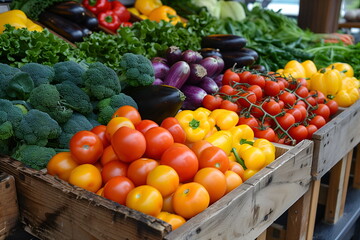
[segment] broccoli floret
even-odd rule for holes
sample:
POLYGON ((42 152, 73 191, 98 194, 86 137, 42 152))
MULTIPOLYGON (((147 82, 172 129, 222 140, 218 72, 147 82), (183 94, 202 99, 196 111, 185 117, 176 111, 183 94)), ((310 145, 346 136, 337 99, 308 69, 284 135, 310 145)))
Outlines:
POLYGON ((92 112, 93 111, 93 107, 90 101, 89 97, 82 89, 77 86, 72 82, 68 81, 64 81, 64 82, 55 85, 57 90, 60 94, 61 100, 62 98, 65 102, 62 104, 82 114, 86 115, 92 112))
POLYGON ((32 107, 39 110, 47 113, 55 120, 59 123, 64 123, 68 121, 73 113, 72 109, 66 107, 62 104, 62 100, 60 94, 57 89, 55 85, 47 84, 42 84, 37 87, 31 92, 28 100, 32 107))
POLYGON ((53 66, 55 73, 54 82, 56 83, 60 83, 66 81, 70 81, 80 87, 83 87, 83 82, 82 75, 84 74, 85 70, 81 65, 73 61, 64 61, 66 62, 61 62, 57 63, 53 66))
POLYGON ((50 159, 55 155, 56 155, 56 151, 52 148, 45 147, 36 145, 21 145, 12 155, 13 158, 21 162, 28 167, 38 170, 40 170, 46 167, 50 159))
POLYGON ((41 85, 39 84, 50 83, 53 81, 55 74, 54 68, 53 67, 37 63, 27 63, 20 68, 20 70, 29 74, 32 79, 34 83, 34 87, 41 85))
POLYGON ((121 89, 120 83, 117 75, 114 70, 106 66, 103 63, 97 62, 89 65, 89 67, 83 75, 83 79, 85 88, 85 90, 90 97, 95 99, 100 100, 107 98, 120 93, 121 89))
POLYGON ((99 110, 98 117, 98 122, 105 125, 111 120, 112 116, 118 108, 125 105, 129 105, 134 107, 138 109, 137 103, 135 101, 132 97, 127 95, 123 93, 121 93, 108 98, 104 99, 100 101, 99 102, 97 106, 98 112, 99 110))
POLYGON ((4 99, 0 99, 0 140, 4 140, 8 139, 14 135, 14 127, 18 125, 20 125, 19 124, 23 117, 22 111, 17 107, 13 105, 11 101, 4 99))
POLYGON ((139 54, 129 53, 125 53, 122 57, 120 63, 121 75, 120 73, 119 79, 123 88, 129 85, 134 87, 139 86, 144 86, 151 85, 155 80, 154 74, 154 70, 150 60, 144 56, 139 54))
POLYGON ((100 125, 102 125, 98 122, 97 118, 98 120, 98 115, 96 113, 92 112, 89 114, 84 116, 89 120, 89 121, 92 125, 94 127, 100 125))
POLYGON ((13 77, 16 73, 21 72, 18 68, 16 68, 9 66, 10 65, 0 63, 0 98, 5 99, 7 99, 7 92, 6 94, 8 83, 13 77))
POLYGON ((84 115, 78 113, 74 113, 70 119, 70 120, 66 122, 67 123, 61 125, 62 131, 60 135, 58 140, 59 142, 58 144, 59 148, 69 148, 69 142, 72 136, 79 131, 84 130, 90 130, 94 127, 84 115))
POLYGON ((0 154, 10 155, 11 153, 11 143, 10 143, 12 139, 10 138, 11 139, 1 140, 0 138, 0 154))
POLYGON ((20 121, 19 125, 15 126, 15 137, 22 140, 27 144, 32 145, 46 146, 49 139, 54 139, 60 136, 61 132, 61 128, 59 124, 55 120, 51 118, 49 114, 40 111, 36 109, 30 109, 27 114, 23 116, 22 120, 20 121))
POLYGON ((32 79, 28 73, 24 72, 19 72, 14 75, 12 79, 9 80, 6 91, 7 94, 9 99, 26 100, 27 100, 30 94, 34 87, 34 83, 32 79))

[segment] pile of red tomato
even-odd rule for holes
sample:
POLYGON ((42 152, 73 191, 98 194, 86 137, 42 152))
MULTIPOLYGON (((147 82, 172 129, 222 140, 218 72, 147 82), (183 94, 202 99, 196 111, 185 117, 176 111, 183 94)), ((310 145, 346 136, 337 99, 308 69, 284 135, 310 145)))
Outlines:
POLYGON ((254 131, 255 137, 264 138, 272 142, 294 145, 304 139, 311 139, 314 132, 326 124, 326 123, 338 110, 338 104, 333 100, 329 100, 319 91, 310 91, 307 87, 308 83, 305 78, 292 79, 286 79, 278 74, 272 73, 263 74, 255 71, 251 72, 244 69, 227 69, 224 74, 222 80, 222 85, 215 94, 209 94, 205 96, 202 103, 204 107, 210 110, 221 108, 235 111, 240 115, 239 124, 248 124, 254 131))
POLYGON ((169 223, 175 229, 197 214, 204 210, 211 204, 238 186, 243 182, 244 169, 239 163, 230 161, 226 153, 220 148, 204 140, 190 144, 186 143, 186 134, 176 118, 170 117, 163 120, 160 126, 152 120, 142 119, 138 111, 130 106, 123 106, 116 111, 108 124, 95 127, 90 131, 80 131, 73 136, 70 141, 70 152, 62 152, 55 155, 49 162, 47 166, 48 173, 75 185, 133 209, 161 219, 169 223))

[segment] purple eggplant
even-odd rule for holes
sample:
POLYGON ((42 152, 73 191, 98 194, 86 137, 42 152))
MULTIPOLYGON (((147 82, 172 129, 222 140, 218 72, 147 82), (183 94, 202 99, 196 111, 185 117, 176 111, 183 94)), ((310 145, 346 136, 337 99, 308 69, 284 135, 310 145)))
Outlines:
POLYGON ((200 48, 200 53, 203 57, 204 58, 208 57, 217 56, 222 57, 222 55, 219 49, 211 48, 202 48, 201 50, 200 48))
POLYGON ((168 65, 162 62, 158 61, 159 62, 152 62, 152 65, 154 69, 155 78, 157 78, 164 79, 167 75, 169 71, 169 69, 170 69, 168 65))
POLYGON ((182 109, 194 110, 202 106, 202 102, 204 97, 207 95, 206 91, 201 88, 197 86, 189 85, 185 85, 180 89, 186 97, 185 101, 183 103, 182 109))
POLYGON ((169 71, 167 75, 164 79, 164 84, 167 85, 175 87, 179 89, 184 85, 188 78, 190 74, 190 68, 189 64, 184 61, 178 61, 171 66, 169 71))
POLYGON ((223 59, 222 58, 222 57, 217 56, 213 56, 218 62, 218 68, 214 75, 216 76, 221 73, 222 73, 222 72, 224 69, 225 64, 223 59))
POLYGON ((203 66, 207 71, 207 76, 212 77, 214 76, 218 69, 218 66, 219 64, 217 59, 213 57, 207 57, 202 60, 201 60, 199 64, 203 66))
POLYGON ((213 79, 216 83, 219 88, 222 86, 222 82, 223 74, 220 74, 213 78, 213 79))
POLYGON ((182 52, 178 47, 174 46, 170 46, 166 51, 165 53, 167 61, 168 61, 169 66, 170 66, 176 62, 181 60, 182 56, 182 52))
POLYGON ((219 88, 216 82, 211 78, 207 76, 206 76, 200 81, 201 82, 197 85, 204 90, 209 94, 211 94, 216 93, 219 89, 219 88))
POLYGON ((190 73, 189 77, 187 81, 187 83, 192 84, 197 84, 207 75, 207 71, 202 65, 194 63, 190 64, 189 63, 190 69, 190 73))
POLYGON ((164 81, 158 78, 155 78, 155 80, 152 85, 163 85, 164 83, 162 82, 164 81))
POLYGON ((182 52, 182 60, 190 64, 191 63, 195 63, 199 62, 203 59, 202 55, 198 52, 193 50, 186 50, 182 52))

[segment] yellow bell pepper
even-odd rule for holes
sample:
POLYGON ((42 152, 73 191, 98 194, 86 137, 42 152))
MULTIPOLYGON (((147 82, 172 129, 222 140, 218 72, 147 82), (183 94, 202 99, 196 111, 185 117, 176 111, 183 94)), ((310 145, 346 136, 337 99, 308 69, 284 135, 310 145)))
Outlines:
POLYGON ((351 65, 350 64, 337 62, 338 63, 334 63, 328 66, 327 68, 333 68, 333 67, 339 71, 347 77, 353 77, 354 75, 354 71, 351 65))
POLYGON ((333 69, 327 70, 323 69, 311 76, 310 80, 311 90, 317 90, 321 92, 326 96, 329 98, 333 98, 340 90, 342 85, 342 78, 340 73, 337 69, 333 69))
POLYGON ((155 9, 162 6, 162 4, 161 0, 136 0, 134 6, 140 13, 147 16, 155 9))
POLYGON ((239 120, 239 115, 233 111, 228 110, 224 109, 215 109, 210 113, 209 118, 210 118, 214 119, 215 123, 215 124, 219 129, 224 130, 228 130, 236 126, 239 120))
POLYGON ((234 127, 229 130, 232 135, 233 139, 232 144, 233 147, 238 148, 238 146, 243 145, 242 142, 242 140, 253 141, 254 137, 254 133, 252 129, 247 125, 243 124, 234 127))
POLYGON ((337 102, 340 107, 348 107, 350 106, 358 100, 360 96, 359 91, 359 90, 355 88, 351 88, 349 89, 341 89, 333 99, 334 100, 337 102))
POLYGON ((316 66, 313 61, 309 60, 307 60, 301 63, 302 67, 303 66, 305 73, 305 77, 308 78, 309 78, 318 71, 316 66))
POLYGON ((225 130, 221 130, 216 132, 210 136, 206 138, 205 139, 205 140, 211 143, 211 144, 220 148, 228 155, 229 155, 232 148, 232 136, 230 132, 225 130))
POLYGON ((295 60, 291 60, 285 65, 284 70, 282 74, 286 77, 300 78, 304 78, 306 77, 306 73, 304 68, 302 64, 299 62, 295 60))
POLYGON ((9 10, 11 11, 7 11, 0 14, 0 33, 2 33, 5 29, 5 24, 9 24, 15 27, 16 29, 21 28, 26 28, 30 31, 42 31, 43 29, 42 27, 28 19, 26 15, 23 11, 19 10, 9 10))
POLYGON ((184 110, 177 113, 175 117, 179 122, 181 126, 184 130, 186 134, 187 141, 190 142, 195 142, 203 139, 212 128, 211 122, 209 122, 208 117, 208 116, 205 112, 200 109, 198 111, 198 109, 193 111, 191 110, 184 110))
POLYGON ((36 24, 32 21, 29 19, 27 19, 26 24, 26 28, 30 31, 36 31, 40 32, 44 30, 43 29, 40 25, 36 24))
POLYGON ((163 6, 157 8, 150 12, 148 16, 149 18, 149 20, 159 22, 162 20, 169 22, 174 25, 175 25, 180 22, 181 22, 181 18, 179 17, 174 9, 169 6, 167 6, 163 5, 163 6))
POLYGON ((264 166, 266 166, 275 160, 275 156, 276 150, 275 146, 269 141, 266 139, 265 139, 260 138, 255 140, 253 146, 256 147, 257 147, 262 150, 262 151, 265 155, 265 161, 264 166))

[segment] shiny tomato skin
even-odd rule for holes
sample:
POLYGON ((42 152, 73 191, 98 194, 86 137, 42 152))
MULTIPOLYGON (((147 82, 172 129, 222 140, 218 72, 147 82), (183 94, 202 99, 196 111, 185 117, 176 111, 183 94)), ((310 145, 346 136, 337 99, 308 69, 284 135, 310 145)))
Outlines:
POLYGON ((276 119, 282 128, 285 130, 289 129, 295 122, 295 118, 292 114, 288 113, 286 113, 282 116, 276 117, 276 119))
POLYGON ((111 161, 109 162, 103 166, 101 173, 103 182, 104 184, 108 182, 112 177, 121 176, 126 176, 127 172, 128 166, 126 163, 119 161, 111 161))
POLYGON ((328 100, 325 104, 329 107, 330 111, 330 114, 331 116, 337 113, 339 107, 337 102, 333 100, 328 100))
POLYGON ((320 115, 317 115, 311 119, 309 123, 310 124, 311 124, 315 125, 318 129, 325 125, 326 123, 326 121, 324 117, 320 115))
POLYGON ((142 121, 135 126, 135 129, 143 133, 143 134, 148 130, 153 127, 158 127, 159 125, 155 122, 151 120, 147 119, 143 119, 142 121))
POLYGON ((330 109, 327 105, 323 103, 319 103, 317 106, 317 108, 312 112, 315 113, 317 115, 321 115, 325 120, 329 119, 330 115, 331 114, 330 109))
POLYGON ((122 176, 118 176, 112 178, 105 184, 103 194, 104 197, 111 200, 123 205, 125 205, 127 196, 130 191, 135 188, 135 187, 131 180, 126 177, 122 176))
POLYGON ((106 126, 104 125, 100 125, 93 127, 90 131, 94 133, 99 136, 99 137, 101 140, 103 144, 104 149, 105 148, 110 145, 110 141, 107 139, 106 134, 106 126))
POLYGON ((103 153, 100 159, 100 162, 102 166, 103 166, 108 163, 108 162, 118 160, 119 162, 119 159, 113 149, 111 145, 107 146, 103 151, 103 153))
POLYGON ((124 126, 119 128, 113 135, 111 139, 111 144, 116 154, 121 161, 127 162, 131 162, 142 157, 144 155, 146 148, 146 142, 145 138, 143 134, 137 130, 129 127, 124 126))
POLYGON ((168 148, 174 144, 174 139, 171 133, 166 129, 162 127, 154 127, 145 132, 144 136, 146 141, 146 149, 145 154, 147 157, 159 160, 164 151, 168 148))
POLYGON ((275 81, 267 80, 265 83, 264 92, 266 96, 275 96, 279 94, 281 89, 280 90, 280 85, 275 81))
POLYGON ((240 125, 245 124, 251 127, 253 130, 259 126, 259 124, 255 117, 251 116, 247 117, 245 116, 241 116, 240 115, 239 120, 237 125, 240 125))
POLYGON ((47 173, 51 175, 56 176, 65 181, 68 181, 69 178, 72 170, 76 167, 78 166, 78 164, 73 158, 70 152, 60 152, 53 156, 49 161, 47 165, 47 173))
POLYGON ((126 200, 126 206, 130 208, 144 213, 155 217, 160 213, 163 205, 163 199, 161 194, 157 189, 152 186, 147 185, 144 185, 133 188, 127 195, 126 200))
POLYGON ((135 127, 141 120, 141 116, 139 112, 135 107, 129 105, 125 105, 123 106, 122 106, 115 111, 112 117, 112 118, 117 117, 125 117, 129 119, 134 125, 135 127))
POLYGON ((207 94, 203 99, 202 104, 204 107, 212 111, 216 109, 220 108, 221 104, 223 100, 219 95, 215 95, 207 94))
POLYGON ((307 138, 310 139, 312 139, 313 134, 319 129, 315 126, 316 125, 310 124, 306 126, 307 130, 308 130, 308 134, 307 138))
POLYGON ((78 186, 87 190, 95 193, 96 192, 101 188, 102 184, 101 174, 98 168, 91 164, 83 164, 74 168, 70 174, 68 181, 70 183, 74 185, 78 186))
POLYGON ((227 187, 226 190, 225 194, 229 193, 231 191, 243 183, 243 181, 241 177, 236 173, 230 170, 229 170, 225 172, 226 184, 227 187))
POLYGON ((140 158, 130 163, 127 170, 127 177, 133 182, 135 186, 145 185, 146 183, 147 176, 151 170, 152 170, 159 165, 158 161, 148 158, 140 158))
POLYGON ((270 142, 274 142, 275 140, 275 135, 276 135, 274 130, 273 129, 269 127, 270 128, 268 128, 261 130, 255 130, 254 132, 254 136, 258 138, 264 138, 270 141, 270 142))
POLYGON ((106 136, 109 140, 111 143, 111 139, 114 133, 120 128, 124 126, 134 129, 135 129, 135 127, 133 123, 132 123, 130 119, 123 117, 113 117, 108 123, 106 127, 106 131, 105 134, 106 136))
POLYGON ((308 132, 307 128, 303 125, 297 125, 299 126, 294 126, 290 128, 288 132, 292 138, 294 138, 296 141, 298 143, 303 140, 307 138, 308 136, 308 132))
POLYGON ((151 170, 147 176, 146 185, 148 185, 152 186, 158 190, 164 198, 170 195, 175 192, 175 191, 179 185, 179 177, 177 173, 172 167, 165 165, 160 165, 151 170))
POLYGON ((186 222, 186 220, 182 217, 176 214, 161 211, 156 217, 168 223, 172 226, 172 230, 175 230, 186 222))
POLYGON ((190 147, 190 149, 194 152, 197 157, 198 158, 199 158, 202 151, 207 148, 213 146, 211 143, 205 140, 199 140, 201 141, 194 142, 190 147))
POLYGON ((79 164, 84 164, 88 163, 90 164, 94 163, 98 160, 99 160, 103 152, 103 144, 100 138, 94 133, 90 131, 83 130, 78 132, 74 134, 70 140, 70 151, 75 161, 79 164))
POLYGON ((199 168, 198 159, 195 154, 190 148, 182 144, 176 143, 170 147, 165 151, 161 157, 160 164, 168 165, 175 169, 179 176, 181 182, 189 181, 194 177, 199 168))
POLYGON ((178 120, 174 117, 166 117, 161 123, 160 127, 162 127, 168 130, 171 134, 173 136, 174 142, 179 143, 185 143, 186 139, 186 133, 182 127, 181 126, 178 120))
POLYGON ((224 173, 229 167, 229 159, 227 155, 224 150, 223 150, 219 147, 215 146, 211 146, 206 148, 201 152, 199 159, 198 157, 199 165, 200 170, 201 168, 212 167, 217 169, 224 173))

